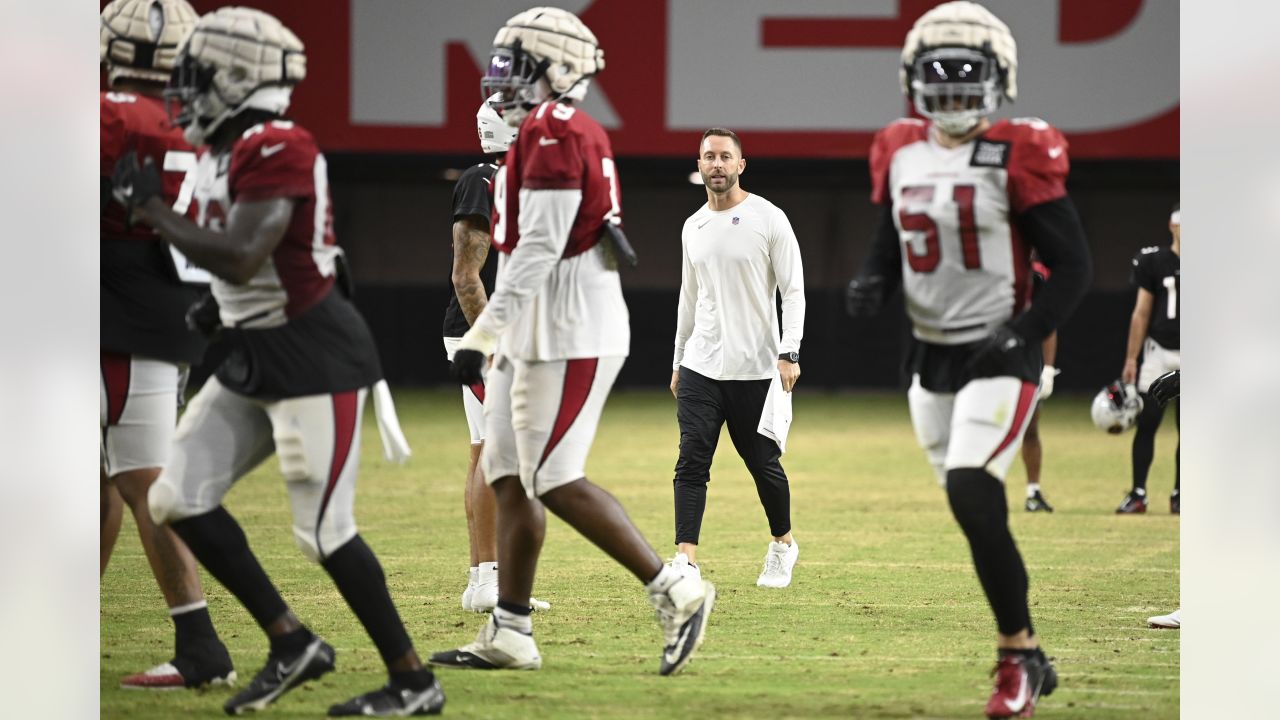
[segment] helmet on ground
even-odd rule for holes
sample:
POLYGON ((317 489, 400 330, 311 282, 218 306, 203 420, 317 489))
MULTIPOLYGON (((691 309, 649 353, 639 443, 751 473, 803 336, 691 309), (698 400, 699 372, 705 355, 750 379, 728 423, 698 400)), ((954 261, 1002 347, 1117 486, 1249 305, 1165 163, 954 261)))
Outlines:
POLYGON ((1112 434, 1120 434, 1133 427, 1145 404, 1135 385, 1116 380, 1105 387, 1095 396, 1091 406, 1091 414, 1094 424, 1100 429, 1112 434))
POLYGON ((167 99, 176 101, 182 106, 172 115, 192 145, 201 146, 228 119, 247 109, 256 109, 283 115, 289 105, 292 88, 306 77, 306 59, 302 41, 276 18, 259 10, 242 7, 224 7, 202 17, 181 47, 175 68, 165 93, 167 99))
POLYGON ((544 101, 566 97, 577 99, 584 97, 589 79, 604 68, 604 55, 595 35, 576 15, 559 8, 536 7, 518 14, 508 20, 495 36, 489 66, 482 80, 482 95, 487 98, 498 93, 499 101, 492 103, 508 124, 517 128, 529 110, 544 101), (538 86, 545 81, 548 92, 538 86))
POLYGON ((120 77, 158 83, 165 83, 173 70, 180 45, 195 26, 200 17, 186 0, 115 0, 102 9, 100 33, 100 61, 107 66, 109 84, 114 84, 120 77))
POLYGON ((1013 102, 1017 94, 1016 72, 1017 58, 1016 43, 1006 24, 981 5, 964 0, 940 4, 921 16, 908 33, 901 55, 900 81, 904 92, 913 100, 916 110, 948 134, 961 135, 969 131, 982 119, 995 111, 1003 99, 1013 102))

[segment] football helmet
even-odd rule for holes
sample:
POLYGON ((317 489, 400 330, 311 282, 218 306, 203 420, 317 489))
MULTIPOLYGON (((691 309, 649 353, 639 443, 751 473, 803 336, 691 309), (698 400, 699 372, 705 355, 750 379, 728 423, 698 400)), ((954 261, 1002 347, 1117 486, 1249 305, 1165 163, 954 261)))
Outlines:
POLYGON ((1002 100, 1015 101, 1017 93, 1016 75, 1017 61, 1016 43, 1007 25, 985 8, 973 2, 960 0, 939 5, 921 16, 908 33, 901 55, 900 80, 903 91, 913 100, 916 110, 950 135, 963 135, 998 108, 1002 100))
POLYGON ((276 18, 259 10, 242 7, 224 7, 202 17, 181 47, 165 95, 173 122, 183 128, 187 141, 199 147, 228 119, 249 108, 282 115, 289 107, 291 88, 306 77, 306 59, 302 41, 276 18))
POLYGON ((493 108, 492 103, 501 100, 500 95, 495 93, 484 101, 476 113, 478 136, 484 153, 488 154, 505 153, 518 134, 518 128, 508 125, 504 120, 493 108))
POLYGON ((496 34, 489 65, 481 83, 483 98, 499 94, 499 100, 492 103, 510 127, 518 127, 530 110, 542 102, 567 97, 580 100, 584 97, 590 78, 604 68, 604 54, 591 30, 574 14, 555 7, 536 7, 513 16, 496 34))
POLYGON ((186 0, 115 0, 102 9, 100 33, 100 61, 107 66, 109 85, 121 78, 133 78, 150 82, 163 83, 167 81, 174 66, 180 45, 197 23, 199 16, 186 0))
POLYGON ((1135 385, 1117 380, 1104 387, 1095 397, 1091 406, 1092 420, 1097 427, 1111 434, 1119 434, 1133 427, 1144 406, 1144 402, 1135 385))

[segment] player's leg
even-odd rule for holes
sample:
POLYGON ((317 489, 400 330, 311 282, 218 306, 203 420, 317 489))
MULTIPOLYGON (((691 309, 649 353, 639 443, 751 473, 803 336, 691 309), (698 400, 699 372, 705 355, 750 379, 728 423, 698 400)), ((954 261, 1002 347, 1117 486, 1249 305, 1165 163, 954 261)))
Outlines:
POLYGON ((496 526, 497 507, 494 492, 486 482, 480 463, 484 439, 484 384, 462 387, 465 411, 471 437, 469 473, 467 478, 466 495, 470 541, 471 567, 475 569, 475 585, 469 598, 470 610, 483 613, 492 610, 497 603, 498 577, 498 560, 496 526))
POLYGON ((1170 502, 1170 510, 1172 514, 1180 514, 1180 399, 1175 399, 1175 426, 1179 433, 1178 445, 1175 450, 1175 483, 1170 502))
POLYGON ((770 380, 753 381, 732 381, 721 384, 725 399, 727 422, 731 440, 754 480, 759 498, 769 524, 771 537, 757 585, 761 587, 782 588, 789 586, 799 550, 793 537, 790 512, 791 500, 788 480, 780 461, 781 451, 777 444, 757 431, 769 388, 770 380))
POLYGON ((118 492, 110 482, 104 470, 100 470, 100 577, 104 574, 114 548, 122 522, 123 504, 118 492))
POLYGON ((168 458, 176 421, 181 370, 176 364, 134 356, 103 357, 103 373, 106 419, 103 431, 104 474, 133 515, 144 552, 175 626, 175 652, 173 660, 122 679, 122 687, 133 689, 167 689, 233 682, 235 678, 229 654, 213 628, 192 554, 168 527, 157 526, 151 519, 147 500, 148 492, 168 458))
POLYGON ((1039 431, 1040 406, 1038 402, 1028 425, 1022 442, 1021 454, 1026 472, 1026 493, 1025 510, 1029 512, 1035 512, 1039 511, 1053 513, 1053 508, 1044 497, 1040 487, 1042 456, 1043 451, 1039 431))
POLYGON ((675 510, 675 540, 677 548, 676 564, 697 572, 697 549, 705 507, 711 465, 725 418, 724 399, 721 390, 721 384, 687 368, 680 367, 677 391, 677 419, 680 432, 679 454, 673 479, 675 510))
POLYGON ((288 491, 293 517, 293 536, 304 557, 322 566, 375 644, 390 676, 387 686, 330 708, 330 715, 365 715, 393 708, 443 705, 443 695, 429 670, 420 661, 389 592, 380 562, 359 534, 353 514, 359 461, 361 419, 367 390, 357 390, 287 399, 272 403, 267 407, 279 466, 288 491))
POLYGON ((921 383, 920 376, 915 374, 908 391, 909 411, 914 432, 920 446, 925 452, 927 459, 934 471, 939 486, 945 488, 946 482, 945 460, 951 434, 951 417, 955 398, 954 394, 936 393, 926 390, 921 383))
POLYGON ((998 664, 995 691, 988 702, 988 714, 998 710, 1002 716, 1023 712, 1030 713, 1040 695, 1048 695, 1057 687, 1056 673, 1040 648, 1031 620, 1028 601, 1028 578, 1024 563, 1009 528, 1004 479, 1018 451, 1018 447, 1034 409, 1038 386, 1009 376, 971 380, 956 395, 952 418, 952 430, 946 458, 947 495, 952 512, 968 541, 977 575, 996 619, 998 664))

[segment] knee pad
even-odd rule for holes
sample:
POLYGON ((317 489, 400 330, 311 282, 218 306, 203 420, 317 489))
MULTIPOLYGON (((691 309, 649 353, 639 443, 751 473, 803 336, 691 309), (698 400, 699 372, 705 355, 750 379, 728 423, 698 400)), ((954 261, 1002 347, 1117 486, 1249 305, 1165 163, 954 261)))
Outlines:
POLYGON ((290 482, 303 481, 309 479, 310 473, 301 432, 292 428, 285 428, 275 434, 273 438, 280 469, 285 480, 290 482))
POLYGON ((178 495, 176 487, 169 481, 167 475, 163 474, 150 486, 147 496, 148 510, 153 523, 158 526, 181 518, 177 511, 178 503, 178 495))
POLYGON ((306 529, 293 526, 293 532, 295 541, 302 554, 310 561, 314 563, 321 563, 323 560, 319 546, 317 545, 315 533, 313 529, 306 529))
POLYGON ((953 515, 971 541, 976 538, 987 537, 1007 532, 1007 504, 1003 484, 987 471, 979 468, 957 468, 946 472, 946 489, 953 515))

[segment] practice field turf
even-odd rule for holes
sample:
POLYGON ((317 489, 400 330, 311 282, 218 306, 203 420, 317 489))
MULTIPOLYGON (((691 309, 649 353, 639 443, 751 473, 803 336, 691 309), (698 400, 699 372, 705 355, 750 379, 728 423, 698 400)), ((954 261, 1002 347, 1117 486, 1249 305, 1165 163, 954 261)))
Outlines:
MULTIPOLYGON (((535 592, 554 607, 535 616, 535 631, 545 663, 539 672, 440 671, 448 716, 507 718, 820 718, 982 717, 994 659, 994 622, 970 564, 968 549, 910 429, 904 393, 822 395, 801 387, 788 452, 783 458, 793 489, 793 523, 801 554, 790 589, 765 591, 754 586, 769 537, 750 478, 725 434, 713 470, 699 560, 720 593, 703 648, 682 675, 657 676, 662 637, 640 584, 561 522, 551 517, 535 592)), ((1017 461, 1008 483, 1012 525, 1031 577, 1032 616, 1048 654, 1056 657, 1061 687, 1036 712, 1042 718, 1176 718, 1179 710, 1179 635, 1145 628, 1145 618, 1179 606, 1178 518, 1167 514, 1173 471, 1172 415, 1160 433, 1150 482, 1151 512, 1143 517, 1112 514, 1129 485, 1129 437, 1108 437, 1089 424, 1087 397, 1053 397, 1041 417, 1045 451, 1044 490, 1056 513, 1025 513, 1022 464, 1017 461)), ((469 561, 462 495, 468 440, 458 391, 397 392, 398 411, 415 456, 404 468, 385 463, 371 413, 366 415, 356 514, 363 534, 382 562, 394 597, 422 656, 471 641, 484 619, 459 609, 469 561)), ((284 485, 273 459, 242 481, 227 500, 268 572, 301 619, 336 647, 338 671, 287 695, 265 713, 270 718, 320 718, 329 706, 385 682, 377 653, 321 568, 307 562, 293 544, 284 485)), ((169 658, 173 631, 127 511, 118 546, 101 586, 101 713, 110 718, 218 717, 230 691, 152 693, 119 690, 119 678, 169 658)), ((672 475, 678 436, 670 393, 645 390, 612 395, 588 467, 590 478, 616 494, 665 559, 673 553, 672 475)), ((261 667, 268 646, 240 604, 205 575, 210 609, 244 683, 261 667)))

